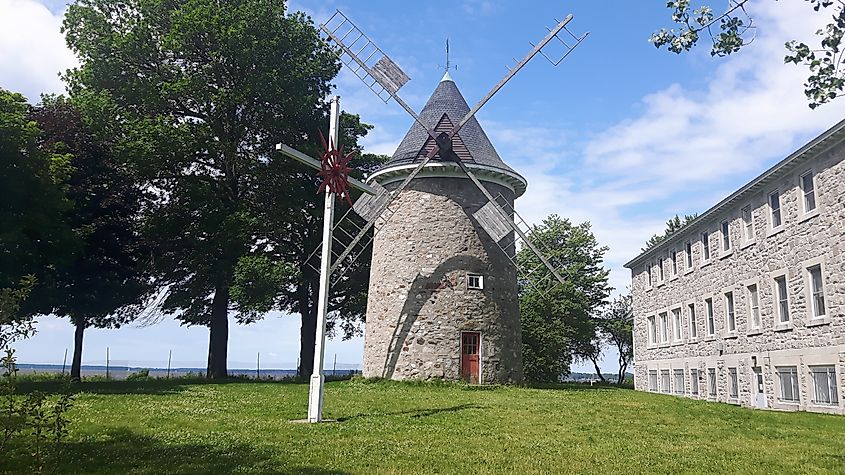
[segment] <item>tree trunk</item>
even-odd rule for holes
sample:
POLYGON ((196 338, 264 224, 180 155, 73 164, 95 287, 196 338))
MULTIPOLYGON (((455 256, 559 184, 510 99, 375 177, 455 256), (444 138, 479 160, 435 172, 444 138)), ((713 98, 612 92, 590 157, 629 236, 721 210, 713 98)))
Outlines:
POLYGON ((601 382, 605 383, 607 382, 605 378, 602 374, 601 370, 598 364, 597 360, 598 359, 591 356, 589 359, 591 360, 594 365, 595 370, 597 375, 601 382))
POLYGON ((74 348, 70 373, 71 379, 78 380, 81 378, 81 361, 83 345, 83 339, 85 327, 85 323, 84 319, 74 319, 73 322, 75 326, 74 341, 74 348))
POLYGON ((207 378, 214 379, 220 379, 228 377, 227 376, 228 320, 229 288, 225 285, 217 285, 212 303, 211 320, 209 327, 210 332, 207 373, 207 378))
POLYGON ((301 341, 300 356, 300 361, 298 370, 300 377, 310 377, 313 372, 314 358, 314 354, 316 343, 317 317, 317 308, 313 305, 309 305, 309 298, 305 302, 301 302, 300 306, 301 322, 301 328, 300 337, 301 341))
POLYGON ((619 370, 618 379, 617 383, 620 385, 624 383, 625 379, 625 374, 627 370, 628 363, 622 355, 621 350, 619 348, 620 353, 619 362, 619 370))

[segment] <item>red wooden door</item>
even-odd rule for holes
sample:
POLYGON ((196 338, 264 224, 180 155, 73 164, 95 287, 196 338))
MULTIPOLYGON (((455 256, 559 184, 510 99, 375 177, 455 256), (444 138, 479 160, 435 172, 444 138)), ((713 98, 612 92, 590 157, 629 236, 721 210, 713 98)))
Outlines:
POLYGON ((480 333, 476 332, 463 332, 461 335, 461 375, 462 379, 472 384, 479 384, 479 373, 480 333))

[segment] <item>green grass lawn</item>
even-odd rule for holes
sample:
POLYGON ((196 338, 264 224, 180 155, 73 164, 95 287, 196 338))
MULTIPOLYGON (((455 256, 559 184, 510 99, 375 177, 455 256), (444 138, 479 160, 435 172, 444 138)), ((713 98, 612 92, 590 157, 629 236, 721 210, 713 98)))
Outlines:
MULTIPOLYGON (((509 387, 483 388, 454 384, 419 384, 354 380, 327 384, 324 413, 339 422, 314 425, 288 422, 306 416, 307 388, 305 384, 237 382, 209 384, 162 380, 158 381, 82 383, 70 417, 73 421, 68 439, 60 454, 51 454, 49 465, 64 473, 485 473, 637 473, 650 472, 745 473, 845 473, 845 416, 761 411, 622 389, 575 387, 536 389, 509 387)), ((0 470, 26 473, 29 461, 23 453, 0 454, 0 470)), ((28 383, 24 389, 55 387, 49 383, 28 383)))

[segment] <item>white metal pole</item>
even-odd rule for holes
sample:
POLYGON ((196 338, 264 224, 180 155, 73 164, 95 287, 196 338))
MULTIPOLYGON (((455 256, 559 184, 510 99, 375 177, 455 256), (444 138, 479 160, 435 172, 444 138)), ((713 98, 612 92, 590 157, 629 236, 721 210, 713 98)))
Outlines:
MULTIPOLYGON (((325 197, 321 266, 317 312, 317 326, 316 330, 314 364, 312 375, 310 379, 308 417, 308 421, 312 423, 320 422, 322 418, 324 375, 323 367, 324 363, 324 352, 326 317, 328 303, 331 259, 332 235, 335 195, 327 186, 325 197)), ((334 149, 338 146, 339 108, 340 97, 336 96, 331 103, 329 134, 330 147, 334 149)))

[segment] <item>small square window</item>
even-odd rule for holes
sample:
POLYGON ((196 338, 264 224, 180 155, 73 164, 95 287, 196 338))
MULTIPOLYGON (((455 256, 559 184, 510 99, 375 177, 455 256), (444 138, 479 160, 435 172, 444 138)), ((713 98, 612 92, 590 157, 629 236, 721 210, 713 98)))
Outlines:
POLYGON ((797 368, 793 366, 793 367, 776 367, 780 385, 780 400, 787 402, 800 402, 800 394, 797 368))
POLYGON ((470 289, 480 290, 483 289, 483 276, 476 274, 467 274, 467 288, 470 289))
POLYGON ((835 370, 834 366, 816 366, 810 368, 814 389, 814 401, 816 404, 829 405, 835 405, 839 404, 838 387, 835 370))

